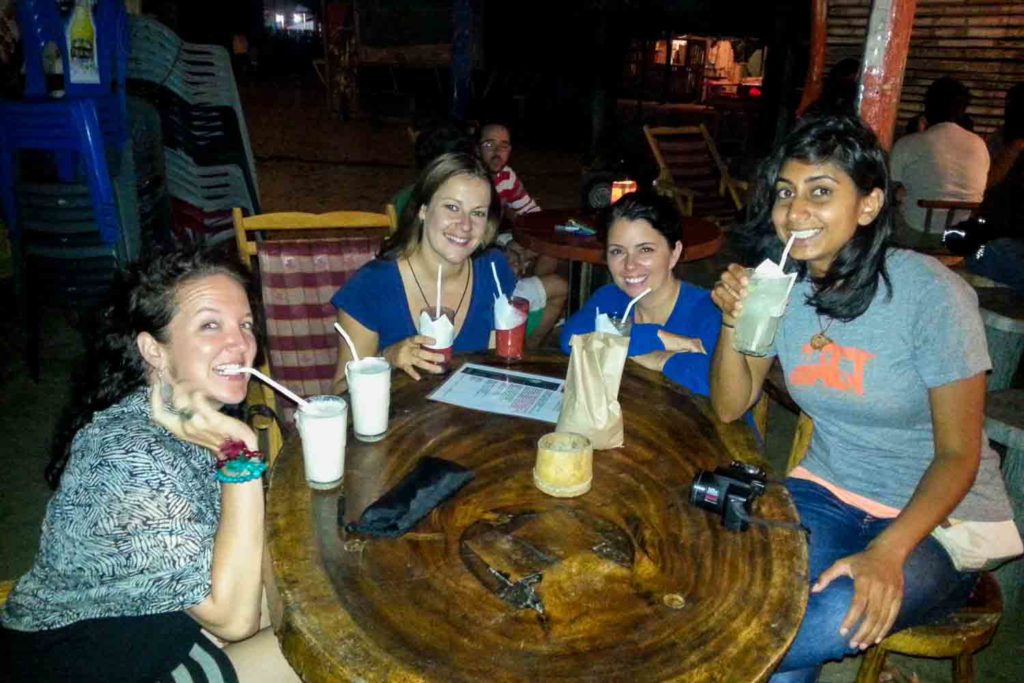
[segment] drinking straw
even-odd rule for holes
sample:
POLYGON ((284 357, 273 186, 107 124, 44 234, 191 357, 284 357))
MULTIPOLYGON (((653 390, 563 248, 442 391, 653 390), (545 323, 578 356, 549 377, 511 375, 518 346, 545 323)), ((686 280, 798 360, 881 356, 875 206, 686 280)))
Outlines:
POLYGON ((435 316, 435 320, 440 318, 441 310, 442 273, 442 264, 438 264, 437 288, 436 309, 435 316))
POLYGON ((359 361, 360 359, 353 342, 347 333, 339 323, 335 321, 334 327, 342 336, 348 346, 354 361, 359 361))
POLYGON ((491 267, 493 275, 500 297, 503 298, 505 297, 501 285, 496 269, 496 264, 492 261, 491 263, 491 267))
POLYGON ((648 288, 631 300, 627 306, 625 311, 620 321, 620 325, 624 323, 628 317, 631 311, 633 306, 643 297, 652 291, 650 287, 648 288))
POLYGON ((254 368, 237 365, 224 367, 223 371, 227 374, 234 374, 249 373, 272 387, 293 401, 301 407, 307 406, 308 402, 281 384, 254 368))
POLYGON ((779 266, 780 270, 783 270, 786 261, 789 253, 793 244, 795 240, 795 234, 791 234, 780 259, 779 266))

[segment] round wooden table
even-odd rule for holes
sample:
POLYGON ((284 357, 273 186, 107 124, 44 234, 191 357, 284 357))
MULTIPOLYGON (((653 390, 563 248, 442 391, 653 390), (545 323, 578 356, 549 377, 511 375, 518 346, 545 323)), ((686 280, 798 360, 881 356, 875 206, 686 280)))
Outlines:
MULTIPOLYGON (((570 263, 570 313, 579 309, 590 294, 591 266, 605 263, 604 247, 599 236, 580 236, 555 230, 555 226, 567 224, 571 218, 597 230, 600 214, 591 210, 563 209, 549 209, 516 217, 512 235, 519 244, 539 254, 566 260, 570 263)), ((682 262, 695 261, 713 256, 722 248, 724 240, 721 230, 711 221, 693 217, 683 217, 683 249, 682 262)))
MULTIPOLYGON (((371 445, 349 439, 344 485, 330 492, 311 491, 304 481, 300 442, 294 437, 282 449, 271 476, 267 511, 268 545, 278 606, 277 632, 287 659, 305 681, 464 681, 631 680, 742 681, 765 680, 790 644, 805 609, 808 590, 806 542, 797 531, 756 526, 743 533, 725 531, 719 517, 687 505, 687 491, 695 473, 737 457, 753 461, 758 455, 746 425, 725 425, 710 417, 706 404, 642 368, 628 367, 619 392, 625 420, 625 447, 595 453, 593 489, 577 499, 552 499, 534 488, 531 475, 538 437, 554 429, 552 424, 462 409, 424 398, 442 379, 410 380, 400 373, 394 375, 391 424, 386 439, 371 445), (342 530, 337 519, 352 520, 426 455, 440 456, 472 468, 476 478, 400 539, 365 539, 342 530)), ((793 522, 796 512, 784 489, 773 485, 754 505, 755 516, 793 522)), ((565 356, 536 356, 514 366, 519 370, 563 378, 567 366, 565 356)), ((497 361, 486 357, 467 357, 476 362, 497 361)))

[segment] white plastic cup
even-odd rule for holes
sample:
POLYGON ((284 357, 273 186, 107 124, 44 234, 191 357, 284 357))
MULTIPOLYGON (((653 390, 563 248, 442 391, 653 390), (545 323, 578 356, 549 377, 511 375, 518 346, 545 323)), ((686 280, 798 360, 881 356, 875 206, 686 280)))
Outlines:
POLYGON ((747 274, 749 279, 748 294, 743 301, 743 308, 736 320, 733 347, 737 351, 746 355, 762 357, 767 354, 773 342, 779 322, 785 311, 793 278, 793 275, 773 276, 760 275, 752 269, 748 269, 747 274))
POLYGON ((363 442, 373 442, 381 440, 387 431, 390 405, 391 366, 383 357, 370 357, 355 361, 351 361, 346 364, 346 376, 353 413, 353 429, 355 437, 363 442))
POLYGON ((309 486, 315 489, 330 489, 338 485, 343 478, 347 435, 348 407, 347 402, 341 397, 330 395, 308 397, 308 405, 301 407, 296 413, 296 420, 302 443, 306 479, 309 486))

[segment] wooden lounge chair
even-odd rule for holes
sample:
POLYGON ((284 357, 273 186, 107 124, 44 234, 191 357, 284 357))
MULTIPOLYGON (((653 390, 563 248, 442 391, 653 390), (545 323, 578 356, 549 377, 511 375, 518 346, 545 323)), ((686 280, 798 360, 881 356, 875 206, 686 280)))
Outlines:
MULTIPOLYGON (((319 214, 285 212, 246 217, 236 207, 233 217, 238 253, 244 265, 255 273, 259 284, 267 344, 265 355, 270 365, 261 369, 302 396, 333 393, 333 378, 337 360, 339 336, 333 328, 337 312, 330 303, 331 296, 363 265, 374 258, 383 237, 389 233, 390 221, 385 213, 342 211, 319 214)), ((275 391, 255 380, 251 385, 247 405, 258 414, 252 421, 262 438, 269 460, 275 457, 282 444, 280 424, 266 415, 277 415, 284 424, 290 424, 293 410, 290 402, 278 411, 275 391)))
POLYGON ((674 198, 682 215, 706 218, 725 228, 735 222, 737 212, 743 207, 744 184, 732 179, 705 126, 701 124, 697 126, 673 127, 644 127, 645 135, 660 169, 657 185, 660 191, 674 198))

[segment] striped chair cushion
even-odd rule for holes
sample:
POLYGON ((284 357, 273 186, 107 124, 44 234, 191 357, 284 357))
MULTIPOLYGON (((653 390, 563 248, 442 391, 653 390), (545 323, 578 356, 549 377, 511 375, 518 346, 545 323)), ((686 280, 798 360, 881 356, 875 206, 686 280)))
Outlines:
MULTIPOLYGON (((296 240, 270 240, 260 243, 258 251, 259 274, 267 335, 268 358, 272 376, 300 395, 307 396, 331 393, 340 337, 333 327, 337 312, 330 302, 331 298, 361 266, 373 259, 380 245, 380 238, 353 237, 344 238, 296 240)), ((290 424, 293 410, 290 401, 282 401, 282 418, 290 424)))

